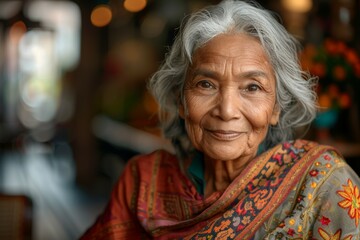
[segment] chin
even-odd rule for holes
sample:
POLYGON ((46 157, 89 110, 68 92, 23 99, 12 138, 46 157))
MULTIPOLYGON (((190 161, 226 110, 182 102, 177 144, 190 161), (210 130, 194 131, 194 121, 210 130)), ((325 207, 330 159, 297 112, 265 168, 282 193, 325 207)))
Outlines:
POLYGON ((216 143, 218 144, 209 144, 207 147, 203 148, 203 150, 204 154, 211 158, 219 160, 227 161, 232 160, 238 159, 243 157, 247 157, 250 155, 256 155, 257 148, 251 148, 246 144, 248 143, 242 144, 221 143, 223 144, 216 143))
POLYGON ((206 151, 204 152, 205 156, 206 156, 212 159, 223 161, 230 161, 238 159, 240 159, 249 155, 245 152, 239 151, 232 151, 220 150, 214 151, 206 151))

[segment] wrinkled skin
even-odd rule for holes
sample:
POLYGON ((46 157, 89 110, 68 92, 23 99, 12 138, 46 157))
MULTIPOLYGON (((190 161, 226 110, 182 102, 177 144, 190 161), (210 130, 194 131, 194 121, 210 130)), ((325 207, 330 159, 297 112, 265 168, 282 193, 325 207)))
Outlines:
POLYGON ((188 135, 195 148, 205 154, 205 176, 206 184, 205 195, 209 195, 214 192, 224 190, 228 185, 256 155, 259 145, 265 138, 269 125, 275 125, 280 117, 276 101, 275 76, 270 62, 258 39, 242 34, 227 34, 215 37, 202 47, 196 50, 193 56, 193 63, 188 70, 184 90, 184 99, 179 109, 180 116, 184 119, 188 135))

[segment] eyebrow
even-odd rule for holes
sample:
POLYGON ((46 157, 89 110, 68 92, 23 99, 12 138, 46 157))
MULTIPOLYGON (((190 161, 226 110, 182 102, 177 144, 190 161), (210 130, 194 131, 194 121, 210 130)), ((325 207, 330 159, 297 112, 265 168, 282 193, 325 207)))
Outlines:
MULTIPOLYGON (((268 79, 270 76, 264 72, 259 70, 250 70, 250 71, 239 73, 236 77, 240 79, 241 78, 252 78, 259 77, 268 79)), ((194 69, 191 74, 194 77, 199 75, 202 76, 212 78, 216 78, 219 74, 214 71, 208 70, 206 69, 201 68, 197 69, 194 69)))
POLYGON ((262 71, 256 70, 253 70, 239 74, 238 78, 239 77, 247 78, 260 77, 268 79, 270 76, 264 72, 262 71))

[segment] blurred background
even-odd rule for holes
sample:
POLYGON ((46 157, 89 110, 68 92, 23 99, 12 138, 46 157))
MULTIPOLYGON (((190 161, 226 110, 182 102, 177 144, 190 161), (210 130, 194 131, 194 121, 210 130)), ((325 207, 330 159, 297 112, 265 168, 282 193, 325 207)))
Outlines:
MULTIPOLYGON (((219 0, 94 0, 89 1, 41 0, 7 1, 0 0, 0 239, 77 239, 95 220, 106 204, 112 187, 129 158, 140 153, 146 153, 158 148, 172 149, 169 143, 162 138, 158 128, 157 105, 146 89, 146 82, 162 61, 169 46, 173 41, 181 20, 185 15, 206 5, 218 3, 219 0)), ((265 0, 258 3, 275 12, 285 27, 302 43, 303 48, 299 53, 301 63, 305 70, 319 76, 318 99, 321 110, 305 138, 331 144, 339 148, 356 172, 360 173, 360 59, 360 0, 265 0)))

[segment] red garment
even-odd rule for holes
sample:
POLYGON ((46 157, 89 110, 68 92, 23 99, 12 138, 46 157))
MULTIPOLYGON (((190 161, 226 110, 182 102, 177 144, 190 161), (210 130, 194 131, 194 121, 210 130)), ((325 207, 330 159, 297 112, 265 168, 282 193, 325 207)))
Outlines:
MULTIPOLYGON (((160 150, 147 155, 138 156, 129 161, 112 193, 111 199, 105 211, 81 239, 206 239, 210 236, 219 239, 248 239, 263 234, 262 231, 271 232, 264 224, 273 215, 289 196, 291 191, 296 191, 297 198, 291 199, 297 204, 304 200, 299 193, 301 189, 299 183, 304 180, 304 176, 313 177, 309 172, 312 166, 319 156, 332 149, 312 142, 298 140, 294 142, 289 142, 281 144, 255 158, 229 186, 224 192, 216 192, 205 198, 197 192, 195 186, 181 170, 177 158, 168 152, 160 150)), ((273 229, 284 229, 284 224, 280 218, 279 223, 272 221, 273 229)), ((294 236, 297 232, 291 228, 285 233, 294 236)), ((292 214, 284 212, 286 216, 292 214)))

